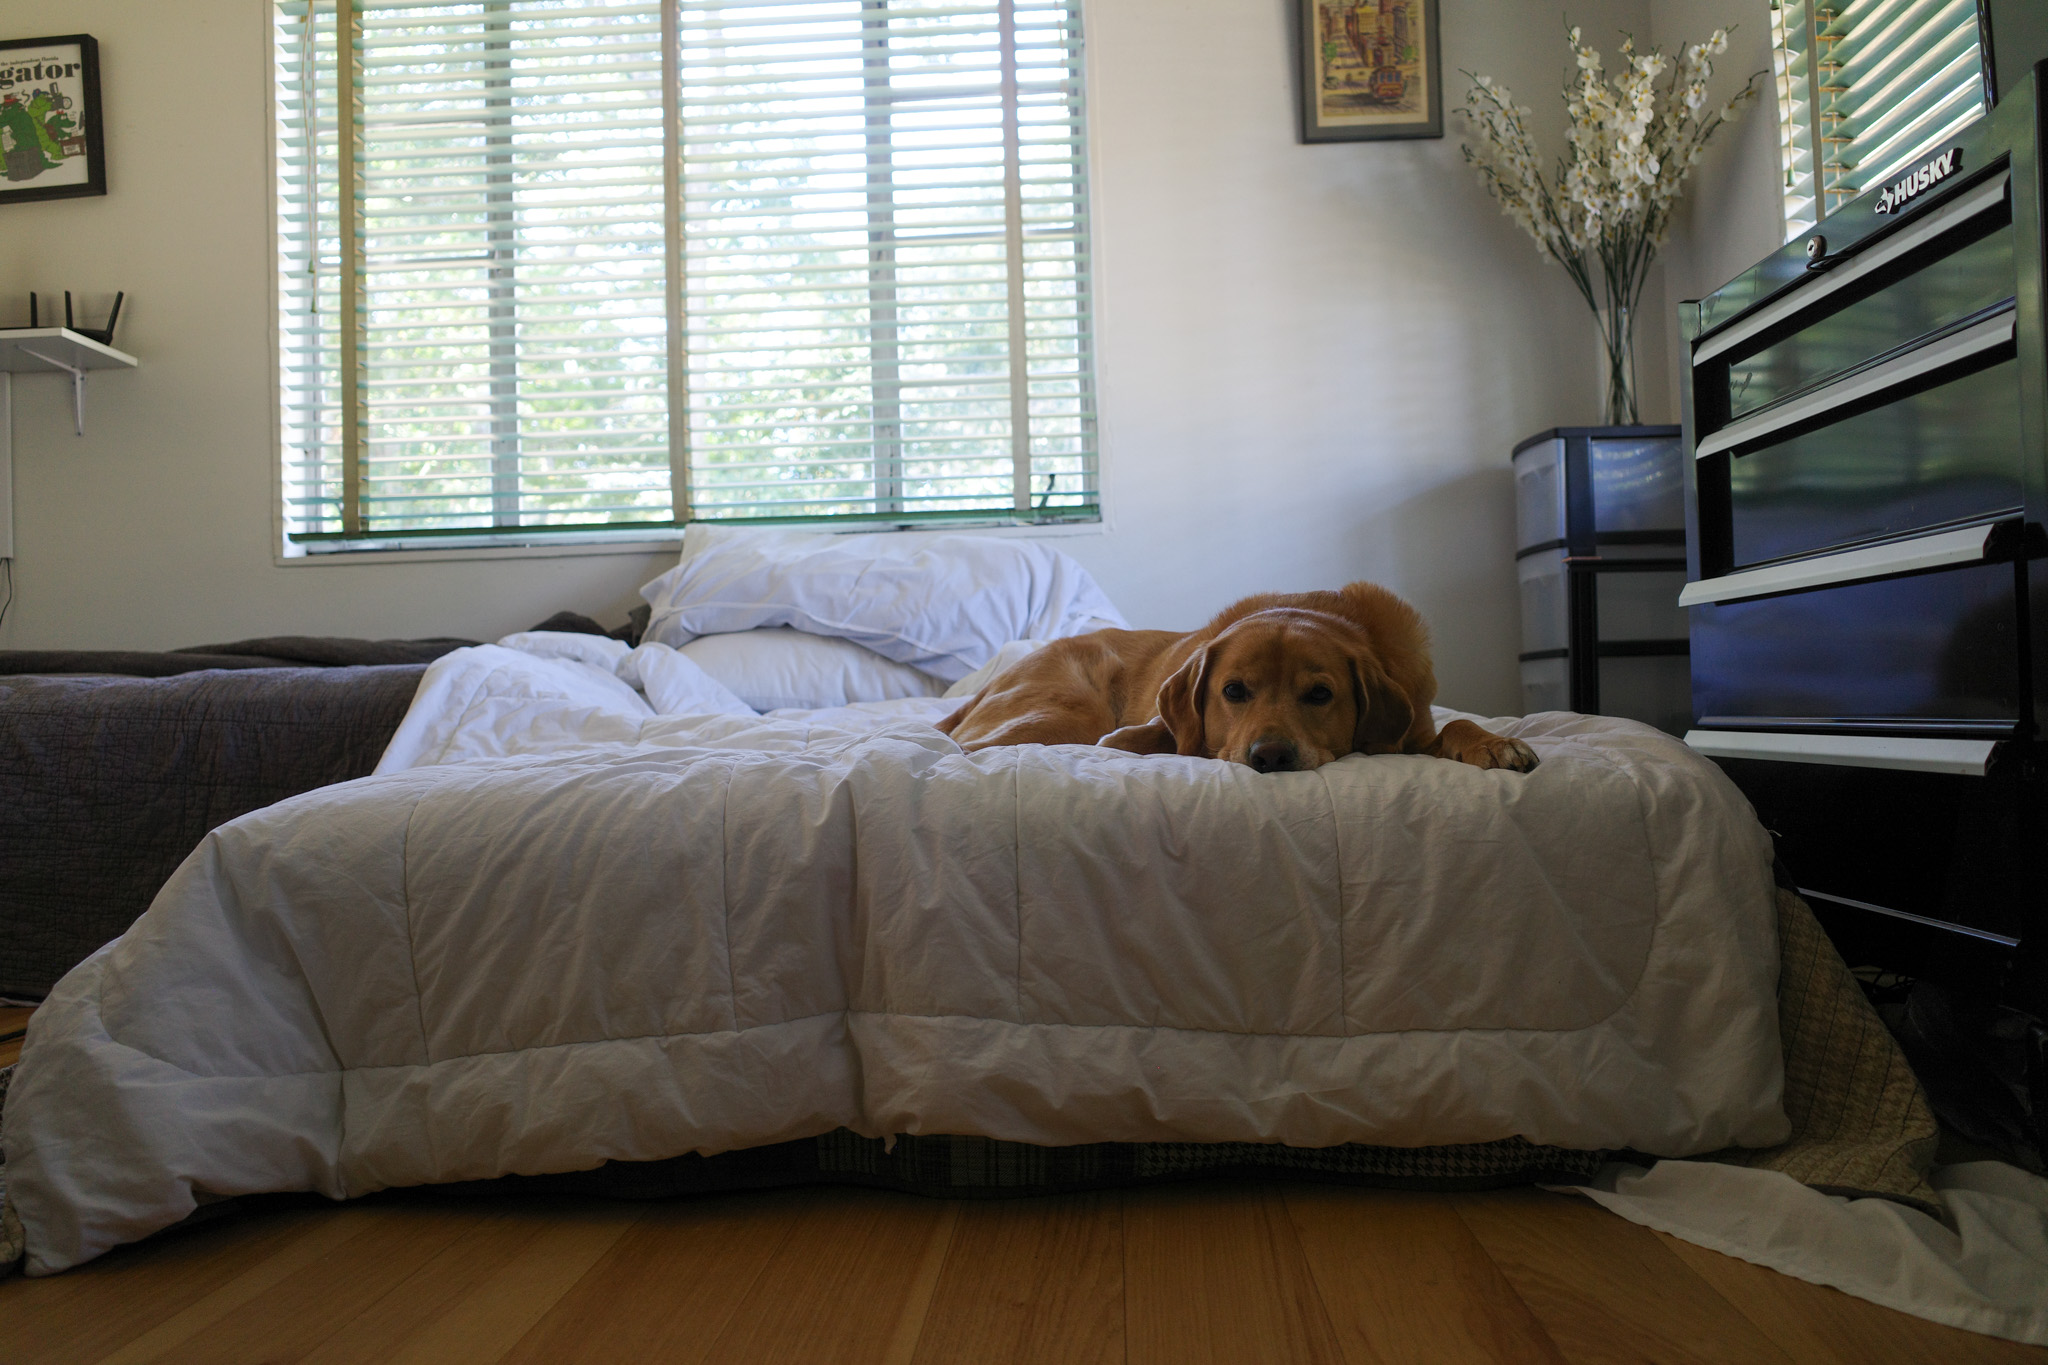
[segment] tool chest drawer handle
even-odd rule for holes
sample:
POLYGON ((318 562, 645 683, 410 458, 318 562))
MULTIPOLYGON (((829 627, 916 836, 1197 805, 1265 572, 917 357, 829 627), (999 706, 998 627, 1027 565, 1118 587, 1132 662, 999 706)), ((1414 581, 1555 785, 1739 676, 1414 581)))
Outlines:
POLYGON ((1695 458, 1704 458, 1741 445, 1752 444, 1774 433, 1820 417, 1836 410, 1987 351, 2013 344, 2016 331, 2016 315, 2009 307, 2001 313, 1799 397, 1794 398, 1727 425, 1699 442, 1695 458))
POLYGON ((1696 752, 1712 758, 1751 759, 1879 768, 1903 771, 1978 776, 1985 775, 1996 741, 1988 739, 1957 739, 1739 731, 1693 730, 1687 732, 1683 741, 1696 752))
POLYGON ((1686 583, 1678 599, 1681 607, 1700 606, 1811 588, 1854 583, 1948 566, 1984 562, 2005 552, 2011 543, 2003 528, 2019 531, 2016 523, 2006 522, 1974 526, 1686 583))

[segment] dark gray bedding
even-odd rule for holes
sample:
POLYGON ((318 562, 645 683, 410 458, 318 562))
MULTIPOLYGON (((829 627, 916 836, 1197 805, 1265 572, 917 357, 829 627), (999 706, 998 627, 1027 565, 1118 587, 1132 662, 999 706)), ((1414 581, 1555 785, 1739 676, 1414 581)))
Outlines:
MULTIPOLYGON (((404 715, 424 669, 424 662, 348 667, 281 667, 257 649, 233 658, 267 660, 164 677, 0 676, 0 994, 40 998, 73 965, 128 928, 183 858, 217 825, 291 795, 369 774, 404 715)), ((433 658, 459 642, 388 642, 437 646, 433 658)))
POLYGON ((0 651, 0 676, 106 674, 140 677, 165 677, 212 669, 235 670, 296 667, 372 666, 428 663, 446 653, 477 642, 463 639, 375 640, 324 637, 281 636, 188 647, 167 651, 89 650, 0 651))

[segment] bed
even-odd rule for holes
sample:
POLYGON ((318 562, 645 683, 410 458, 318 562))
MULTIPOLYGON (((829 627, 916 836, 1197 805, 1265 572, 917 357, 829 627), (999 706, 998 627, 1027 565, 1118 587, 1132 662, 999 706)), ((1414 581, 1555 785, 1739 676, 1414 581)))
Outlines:
POLYGON ((31 1273, 55 1272, 241 1194, 308 1190, 344 1199, 386 1187, 639 1167, 840 1137, 869 1151, 951 1138, 1069 1152, 1107 1144, 1205 1144, 1316 1153, 1362 1144, 1414 1152, 1490 1143, 1675 1157, 1776 1146, 1787 1138, 1778 920, 1768 837, 1719 770, 1665 735, 1633 722, 1556 713, 1484 721, 1535 746, 1543 765, 1526 776, 1419 757, 1355 755, 1310 773, 1267 775, 1207 760, 1058 745, 963 753, 930 724, 1033 642, 1121 621, 1073 561, 1031 542, 693 531, 678 567, 646 588, 652 616, 642 643, 530 631, 435 660, 372 776, 291 797, 210 833, 131 930, 69 973, 37 1016, 0 1122, 8 1217, 19 1218, 31 1273))

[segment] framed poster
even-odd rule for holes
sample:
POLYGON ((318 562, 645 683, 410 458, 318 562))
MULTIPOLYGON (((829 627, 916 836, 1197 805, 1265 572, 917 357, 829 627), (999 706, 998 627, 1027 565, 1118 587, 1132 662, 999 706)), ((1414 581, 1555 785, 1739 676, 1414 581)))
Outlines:
POLYGON ((1301 142, 1442 137, 1443 128, 1437 0, 1298 0, 1301 59, 1301 142))
POLYGON ((0 41, 0 204, 106 193, 97 44, 89 34, 0 41))

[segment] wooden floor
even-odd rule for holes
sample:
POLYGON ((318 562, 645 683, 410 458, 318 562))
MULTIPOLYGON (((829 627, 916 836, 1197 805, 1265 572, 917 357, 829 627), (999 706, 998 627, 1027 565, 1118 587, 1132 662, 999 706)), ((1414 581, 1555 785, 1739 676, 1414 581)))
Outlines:
POLYGON ((522 1362, 875 1362, 890 1365, 1124 1362, 1169 1365, 1251 1362, 1724 1362, 1758 1365, 2048 1361, 2045 1351, 1940 1327, 1638 1228, 1582 1200, 1535 1191, 1442 1196, 1297 1185, 1205 1183, 1085 1197, 962 1203, 833 1188, 646 1203, 403 1193, 349 1205, 272 1209, 166 1234, 55 1278, 0 1282, 0 1364, 166 1361, 199 1365, 522 1362))
MULTIPOLYGON (((25 1008, 0 1007, 0 1038, 16 1033, 25 1028, 32 1011, 25 1008)), ((0 1043, 0 1066, 10 1065, 18 1058, 22 1040, 18 1037, 0 1043)))

